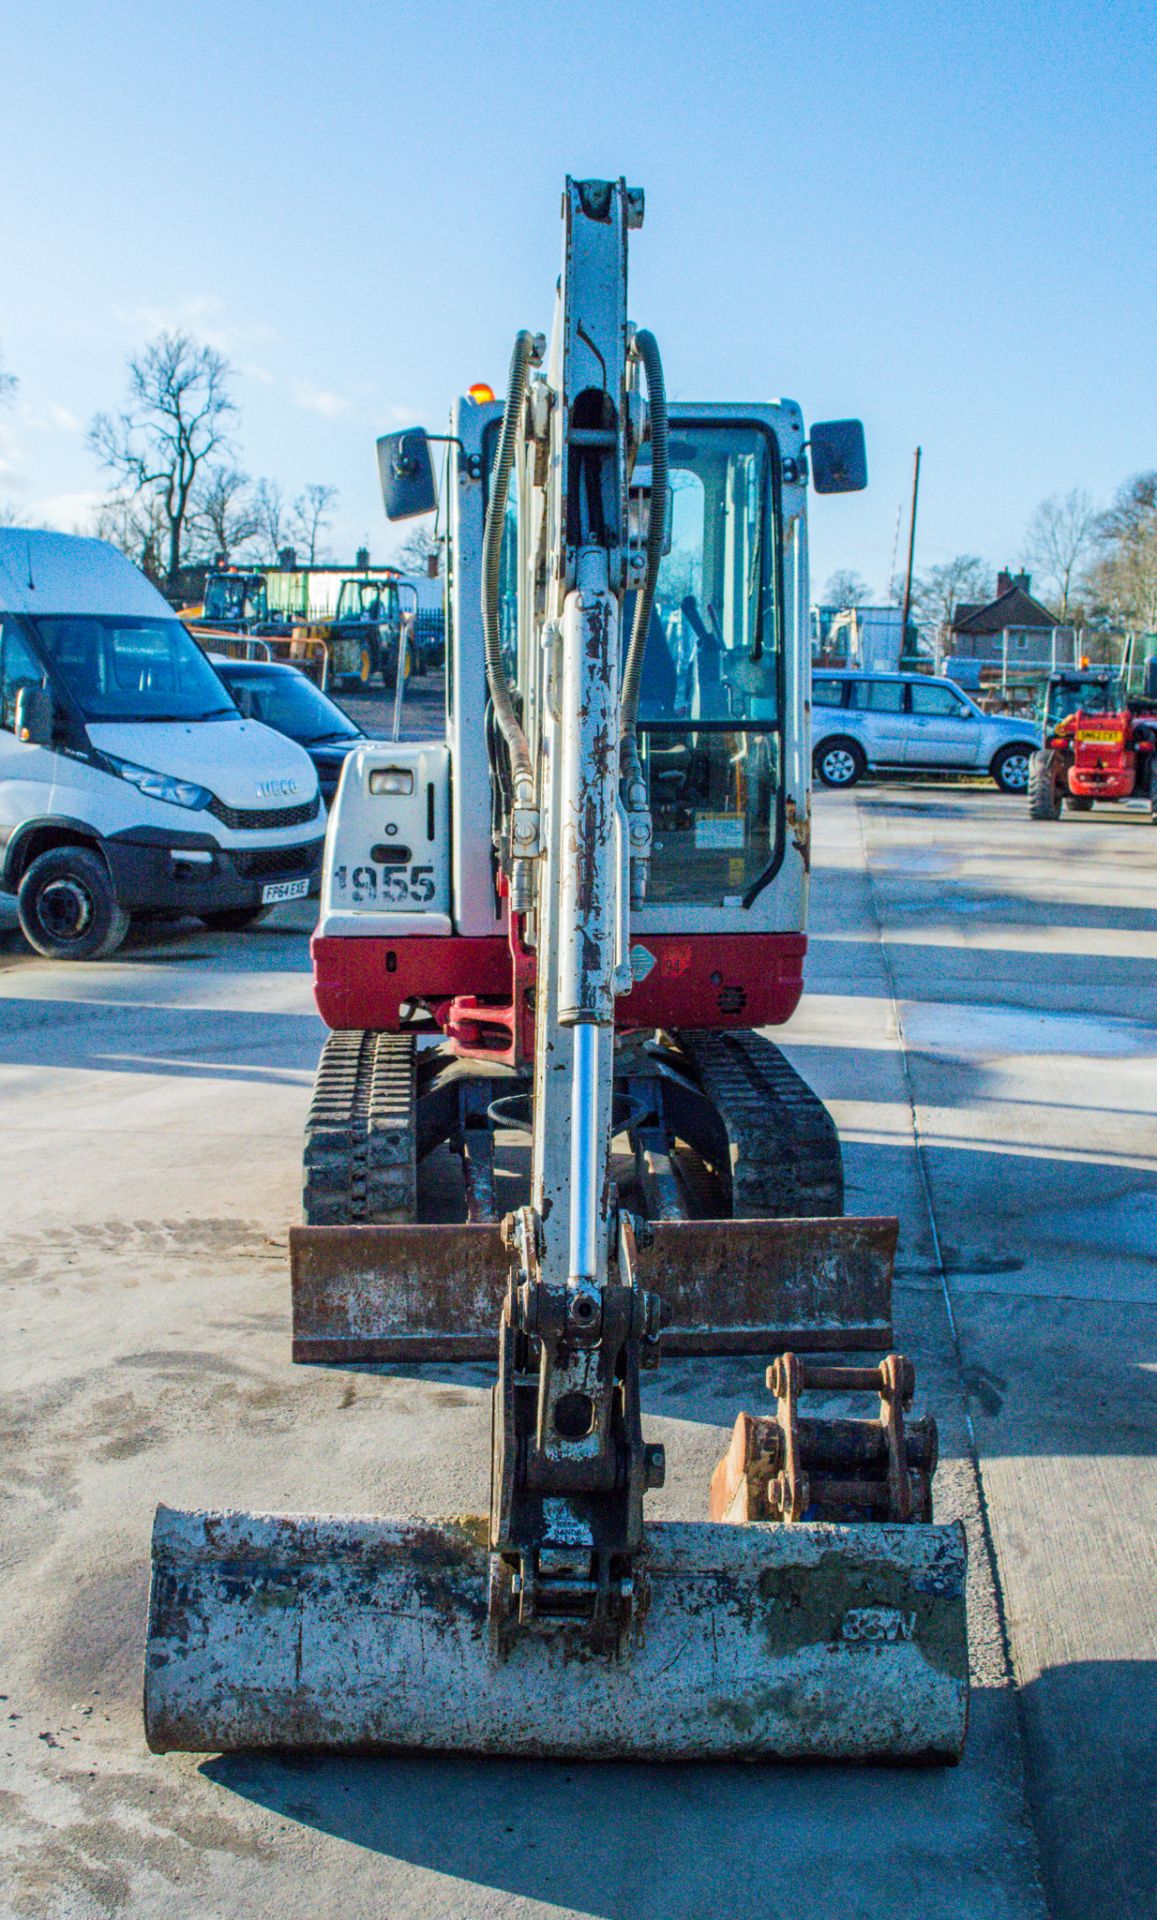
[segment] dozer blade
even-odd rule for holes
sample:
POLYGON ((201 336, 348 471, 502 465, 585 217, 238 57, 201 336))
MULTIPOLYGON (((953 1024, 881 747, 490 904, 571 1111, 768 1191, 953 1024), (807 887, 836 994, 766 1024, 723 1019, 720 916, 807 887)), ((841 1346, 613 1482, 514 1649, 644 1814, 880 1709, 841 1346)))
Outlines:
MULTIPOLYGON (((652 1245, 639 1257, 639 1283, 658 1294, 671 1313, 662 1338, 666 1354, 760 1353, 783 1346, 809 1351, 886 1347, 891 1343, 891 1283, 898 1224, 891 1218, 655 1221, 652 1245)), ((290 1231, 294 1359, 299 1361, 371 1362, 491 1358, 511 1263, 497 1224, 297 1227, 290 1231)))
POLYGON ((161 1507, 156 1515, 145 1681, 146 1733, 152 1750, 224 1751, 249 1748, 439 1749, 531 1757, 951 1762, 961 1755, 967 1714, 964 1535, 961 1526, 658 1523, 648 1528, 644 1575, 650 1590, 639 1641, 617 1657, 558 1644, 569 1628, 520 1633, 505 1658, 491 1653, 488 1623, 489 1555, 485 1520, 432 1524, 415 1521, 175 1511, 161 1507))

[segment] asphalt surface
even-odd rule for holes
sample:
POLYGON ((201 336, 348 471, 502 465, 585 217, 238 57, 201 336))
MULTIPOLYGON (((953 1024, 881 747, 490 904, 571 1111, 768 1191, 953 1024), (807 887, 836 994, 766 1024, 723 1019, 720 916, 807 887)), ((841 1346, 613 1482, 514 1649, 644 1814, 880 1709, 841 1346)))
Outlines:
MULTIPOLYGON (((149 1531, 154 1503, 388 1513, 481 1511, 486 1501, 487 1367, 295 1369, 288 1362, 286 1229, 299 1210, 300 1133, 323 1031, 311 1005, 305 908, 294 905, 248 936, 210 935, 191 923, 96 966, 62 968, 31 957, 16 932, 0 936, 0 1081, 5 1099, 2 1373, 6 1430, 0 1620, 4 1806, 0 1911, 17 1916, 384 1916, 598 1916, 600 1920, 693 1920, 784 1907, 800 1920, 1141 1917, 1157 1908, 1149 1812, 1154 1660, 1154 1224, 1157 1213, 1157 834, 1125 809, 1033 827, 1020 804, 981 788, 883 786, 818 799, 809 996, 782 1039, 834 1110, 846 1143, 849 1211, 900 1214, 897 1334, 942 1425, 938 1512, 970 1528, 973 1714, 964 1762, 949 1771, 540 1765, 440 1760, 149 1756, 140 1727, 140 1682, 149 1531)), ((745 1360, 667 1362, 646 1395, 648 1433, 667 1442, 669 1485, 648 1510, 674 1518, 703 1514, 707 1478, 738 1406, 758 1401, 761 1367, 745 1360)))

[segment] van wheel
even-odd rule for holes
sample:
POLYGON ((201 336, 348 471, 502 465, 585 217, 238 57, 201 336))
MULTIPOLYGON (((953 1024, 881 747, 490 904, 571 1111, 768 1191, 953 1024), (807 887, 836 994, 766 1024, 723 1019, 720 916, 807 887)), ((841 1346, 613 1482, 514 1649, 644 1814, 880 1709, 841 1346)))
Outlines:
POLYGON ((1024 794, 1029 790, 1030 776, 1030 764, 1035 756, 1034 749, 1028 744, 1012 744, 998 751, 991 764, 990 771, 992 777, 1000 790, 1007 793, 1024 794))
POLYGON ((258 906, 205 913, 199 916, 207 928, 217 931, 242 931, 265 920, 271 910, 267 907, 258 906))
POLYGON ((108 867, 98 853, 85 846, 64 846, 50 849, 33 860, 23 876, 18 893, 18 912, 21 928, 30 944, 45 957, 76 960, 102 959, 113 953, 122 943, 129 929, 129 916, 118 903, 108 867))
POLYGON ((863 777, 867 763, 863 752, 856 742, 845 738, 836 738, 824 742, 816 750, 813 757, 814 770, 822 784, 830 788, 849 788, 863 777))

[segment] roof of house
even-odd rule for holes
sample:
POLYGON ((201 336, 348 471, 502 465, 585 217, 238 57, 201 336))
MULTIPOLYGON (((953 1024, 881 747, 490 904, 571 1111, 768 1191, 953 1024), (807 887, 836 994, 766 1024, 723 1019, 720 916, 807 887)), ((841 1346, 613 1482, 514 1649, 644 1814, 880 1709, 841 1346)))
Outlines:
POLYGON ((959 603, 954 610, 951 626, 954 632, 995 633, 1008 629, 1057 628, 1061 623, 1042 604, 1018 585, 1014 584, 987 604, 959 603))

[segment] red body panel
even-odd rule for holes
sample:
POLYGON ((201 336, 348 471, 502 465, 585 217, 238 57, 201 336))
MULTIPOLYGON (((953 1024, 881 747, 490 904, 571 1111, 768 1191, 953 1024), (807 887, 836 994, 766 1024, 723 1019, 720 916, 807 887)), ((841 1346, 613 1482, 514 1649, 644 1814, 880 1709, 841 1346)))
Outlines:
POLYGON ((1077 714, 1072 735, 1074 758, 1068 774, 1069 791, 1075 796, 1108 799, 1127 798, 1133 793, 1136 779, 1136 757, 1131 748, 1129 716, 1127 712, 1122 714, 1100 715, 1077 714))
MULTIPOLYGON (((616 1006, 618 1028, 727 1029, 781 1024, 792 1015, 801 997, 806 936, 796 933, 646 936, 635 937, 631 948, 638 962, 640 947, 655 960, 653 967, 616 1006)), ((513 966, 505 934, 488 937, 427 937, 391 938, 315 935, 312 942, 315 1000, 323 1020, 332 1029, 397 1030, 403 1001, 445 1002, 464 994, 510 1000, 513 966)))
POLYGON ((1134 715, 1128 710, 1112 713, 1075 713, 1061 722, 1050 744, 1069 756, 1065 775, 1068 791, 1072 796, 1113 801, 1131 797, 1138 789, 1138 747, 1142 755, 1151 751, 1151 729, 1143 727, 1139 739, 1134 730, 1134 715))

